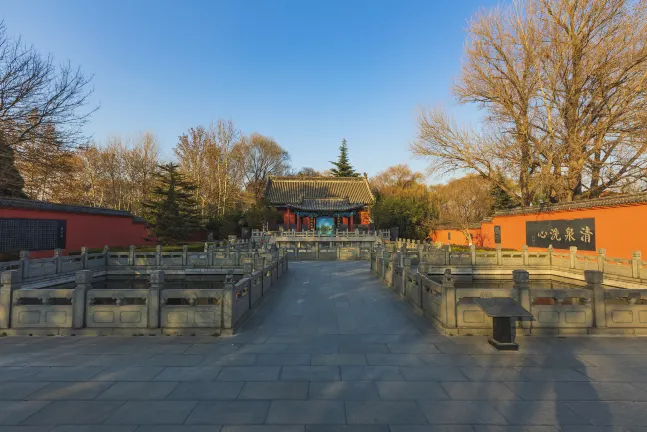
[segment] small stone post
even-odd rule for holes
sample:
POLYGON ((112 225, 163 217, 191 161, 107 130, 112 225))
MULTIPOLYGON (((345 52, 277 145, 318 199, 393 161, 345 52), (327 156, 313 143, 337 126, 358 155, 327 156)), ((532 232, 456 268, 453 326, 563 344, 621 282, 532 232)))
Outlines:
POLYGON ((552 268, 553 262, 553 253, 554 249, 552 245, 552 244, 548 246, 548 250, 549 266, 551 266, 552 268))
POLYGON ((472 244, 470 246, 470 254, 471 266, 475 266, 476 264, 476 253, 475 246, 476 245, 472 244))
POLYGON ((22 273, 21 274, 22 280, 25 280, 29 278, 30 271, 29 266, 29 251, 21 251, 20 254, 20 260, 22 273))
POLYGON ((382 279, 386 280, 386 271, 388 264, 389 256, 389 252, 385 249, 383 252, 382 267, 381 271, 381 275, 382 279))
POLYGON ((315 242, 315 259, 319 259, 320 255, 320 244, 318 240, 316 241, 315 242))
POLYGON ((56 272, 57 274, 62 272, 62 266, 63 262, 62 257, 62 249, 58 248, 54 250, 54 257, 56 268, 56 272))
POLYGON ((597 263, 598 265, 598 271, 604 272, 605 263, 606 257, 606 249, 604 248, 599 248, 598 251, 597 263))
POLYGON ((451 273, 451 269, 445 269, 441 285, 442 293, 442 299, 441 322, 446 326, 444 327, 454 329, 457 327, 456 310, 456 294, 454 284, 451 273))
POLYGON ((250 277, 250 279, 253 272, 253 266, 251 262, 249 263, 247 263, 243 264, 243 272, 244 276, 242 277, 250 277))
POLYGON ((417 246, 417 253, 418 261, 419 263, 423 261, 424 257, 425 245, 421 243, 418 243, 417 246))
POLYGON ((160 327, 160 292, 164 285, 165 275, 163 270, 152 270, 149 277, 150 285, 147 305, 148 313, 148 328, 155 329, 160 327))
POLYGON ((632 251, 632 277, 636 279, 640 279, 640 272, 642 265, 642 258, 641 251, 632 251))
POLYGON ((575 269, 576 265, 577 246, 571 246, 569 249, 570 254, 569 259, 569 268, 571 269, 575 269))
POLYGON ((208 264, 211 268, 212 267, 215 265, 215 253, 214 249, 213 244, 208 244, 207 252, 208 264))
POLYGON ((129 252, 128 263, 129 266, 133 266, 135 265, 135 261, 136 247, 133 245, 132 244, 129 248, 129 252))
POLYGON ((187 266, 188 264, 188 245, 183 245, 182 254, 182 266, 187 266))
POLYGON ((606 328, 605 290, 602 286, 603 280, 603 272, 592 270, 585 270, 584 272, 585 280, 587 284, 587 288, 592 290, 593 294, 593 301, 594 323, 596 328, 606 328))
POLYGON ((75 277, 76 286, 74 290, 72 303, 73 307, 72 326, 75 329, 82 329, 85 325, 85 314, 87 291, 92 288, 93 274, 92 270, 82 270, 76 272, 75 277))
POLYGON ((110 250, 108 245, 105 245, 103 249, 104 261, 104 265, 107 269, 107 267, 109 264, 109 256, 110 250))
POLYGON ((158 245, 156 246, 155 265, 157 266, 161 266, 162 264, 162 245, 158 245))
POLYGON ((21 275, 18 270, 9 270, 1 273, 0 278, 1 287, 0 288, 0 329, 6 329, 10 327, 11 319, 11 310, 13 302, 13 291, 17 289, 21 280, 21 275))
POLYGON ((241 258, 240 252, 240 248, 239 244, 235 244, 234 249, 234 264, 235 266, 239 266, 240 264, 240 256, 241 258))
POLYGON ((523 245, 522 248, 522 254, 523 264, 524 266, 528 266, 529 264, 529 254, 528 247, 527 245, 523 245))
POLYGON ((81 247, 81 251, 82 267, 83 269, 87 269, 88 268, 89 252, 89 248, 87 247, 81 247))
POLYGON ((228 270, 223 288, 223 292, 222 311, 221 315, 222 317, 222 322, 221 326, 223 330, 224 329, 231 330, 233 326, 233 319, 234 295, 235 285, 233 281, 233 270, 228 270))
POLYGON ((500 266, 502 265, 502 248, 501 244, 496 244, 496 263, 499 267, 500 266))
MULTIPOLYGON (((531 309, 530 299, 529 276, 529 272, 524 270, 513 270, 513 287, 517 292, 519 303, 522 307, 528 311, 531 309)), ((531 322, 528 320, 522 320, 521 323, 522 328, 526 329, 530 329, 531 322)))
POLYGON ((451 245, 449 245, 448 244, 447 249, 444 250, 444 264, 447 266, 449 266, 451 257, 450 258, 451 252, 451 245))

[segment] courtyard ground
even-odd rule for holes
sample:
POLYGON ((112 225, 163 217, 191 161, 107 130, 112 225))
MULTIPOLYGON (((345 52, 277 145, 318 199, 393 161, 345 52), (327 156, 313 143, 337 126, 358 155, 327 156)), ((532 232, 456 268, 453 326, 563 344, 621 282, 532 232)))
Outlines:
POLYGON ((0 337, 0 432, 133 432, 195 432, 344 431, 348 432, 499 431, 572 431, 647 430, 647 338, 523 338, 519 353, 498 353, 481 337, 449 338, 441 335, 374 277, 365 262, 295 262, 236 337, 0 337))

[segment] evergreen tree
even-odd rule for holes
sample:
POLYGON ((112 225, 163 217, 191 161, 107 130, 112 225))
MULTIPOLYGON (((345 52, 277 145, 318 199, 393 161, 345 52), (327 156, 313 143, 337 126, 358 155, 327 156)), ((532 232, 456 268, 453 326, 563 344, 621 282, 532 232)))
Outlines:
POLYGON ((0 197, 28 198, 24 191, 24 180, 20 173, 16 167, 14 157, 14 150, 7 142, 1 129, 0 132, 0 197))
POLYGON ((143 203, 148 212, 148 219, 158 240, 163 243, 174 243, 185 240, 191 232, 201 227, 197 204, 195 200, 195 194, 196 186, 185 179, 184 175, 178 171, 178 165, 171 163, 159 165, 158 183, 153 192, 153 199, 149 202, 143 203))
MULTIPOLYGON (((511 197, 510 194, 497 184, 493 182, 490 189, 490 195, 492 199, 492 207, 494 211, 502 210, 506 210, 514 208, 520 206, 519 200, 515 197, 511 197)), ((499 175, 499 180, 504 181, 501 175, 499 175)))
POLYGON ((329 171, 335 177, 358 177, 359 175, 354 169, 350 163, 347 152, 348 152, 347 143, 346 139, 343 139, 340 148, 340 154, 337 162, 329 162, 336 166, 329 171))

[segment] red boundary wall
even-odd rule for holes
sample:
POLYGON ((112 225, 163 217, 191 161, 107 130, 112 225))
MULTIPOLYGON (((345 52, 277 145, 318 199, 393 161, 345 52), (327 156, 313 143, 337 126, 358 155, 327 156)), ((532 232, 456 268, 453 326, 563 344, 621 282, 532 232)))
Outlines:
MULTIPOLYGON (((526 243, 526 221, 561 220, 568 220, 584 218, 594 218, 596 231, 596 248, 605 248, 607 257, 630 258, 633 251, 643 251, 647 253, 647 193, 620 196, 541 207, 521 208, 495 214, 491 219, 483 221, 480 226, 470 229, 475 247, 496 248, 494 240, 494 226, 501 226, 501 248, 520 250, 526 243)), ((442 227, 431 232, 430 236, 433 241, 439 241, 444 244, 467 245, 468 241, 460 230, 450 227, 442 227), (447 240, 449 234, 452 240, 447 240)), ((530 248, 530 250, 547 250, 544 248, 530 248)), ((597 254, 596 250, 582 253, 597 254)))
MULTIPOLYGON (((144 245, 154 243, 149 239, 146 225, 142 220, 135 218, 128 212, 107 209, 77 206, 70 206, 34 201, 1 198, 0 203, 0 218, 51 219, 66 220, 66 246, 64 254, 70 251, 78 251, 81 247, 100 248, 106 245, 113 247, 126 247, 132 245, 144 245)), ((36 258, 52 256, 53 250, 44 251, 31 251, 29 255, 36 258)))

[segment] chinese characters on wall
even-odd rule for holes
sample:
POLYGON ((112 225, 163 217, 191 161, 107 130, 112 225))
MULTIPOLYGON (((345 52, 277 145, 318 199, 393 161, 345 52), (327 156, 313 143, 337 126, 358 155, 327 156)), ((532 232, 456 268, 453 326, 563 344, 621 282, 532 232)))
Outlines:
POLYGON ((0 218, 0 252, 17 251, 52 250, 58 248, 64 249, 66 246, 66 220, 53 220, 10 218, 0 218))
POLYGON ((526 242, 528 246, 546 248, 551 245, 556 249, 568 249, 573 246, 581 250, 596 251, 595 236, 595 218, 582 218, 584 219, 563 220, 531 221, 526 222, 526 242))

